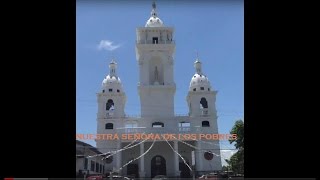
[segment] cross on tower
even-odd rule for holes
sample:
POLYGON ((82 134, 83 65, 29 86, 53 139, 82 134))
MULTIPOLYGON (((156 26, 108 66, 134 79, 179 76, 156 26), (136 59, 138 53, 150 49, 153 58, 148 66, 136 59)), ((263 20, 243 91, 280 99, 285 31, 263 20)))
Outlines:
POLYGON ((199 54, 197 50, 195 51, 196 53, 196 58, 199 59, 199 54))
POLYGON ((153 9, 156 9, 156 5, 154 0, 152 5, 153 9))

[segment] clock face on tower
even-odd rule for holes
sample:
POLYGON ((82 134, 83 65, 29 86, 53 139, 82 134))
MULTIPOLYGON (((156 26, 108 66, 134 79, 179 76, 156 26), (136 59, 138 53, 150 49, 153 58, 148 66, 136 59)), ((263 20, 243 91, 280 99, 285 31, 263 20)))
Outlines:
POLYGON ((213 155, 211 151, 206 152, 204 154, 204 158, 207 160, 212 160, 213 159, 213 155))

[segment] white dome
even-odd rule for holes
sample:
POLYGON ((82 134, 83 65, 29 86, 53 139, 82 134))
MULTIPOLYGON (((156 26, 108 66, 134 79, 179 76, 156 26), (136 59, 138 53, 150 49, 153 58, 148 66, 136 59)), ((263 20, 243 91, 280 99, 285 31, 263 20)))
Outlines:
POLYGON ((156 6, 155 2, 153 2, 152 7, 151 16, 146 23, 145 27, 163 27, 163 23, 159 17, 157 17, 156 6))
POLYGON ((196 73, 192 78, 190 83, 189 90, 192 91, 195 87, 197 92, 198 91, 202 90, 201 87, 203 87, 203 90, 208 91, 209 91, 211 87, 209 79, 205 76, 206 75, 196 73))
POLYGON ((201 62, 197 59, 194 64, 194 66, 196 70, 196 72, 192 78, 190 83, 189 90, 190 91, 211 91, 211 87, 210 82, 207 76, 202 73, 201 62))
POLYGON ((163 27, 163 23, 161 19, 155 16, 151 16, 147 22, 146 23, 145 27, 163 27))
POLYGON ((105 79, 103 81, 103 85, 106 86, 116 84, 121 84, 121 81, 119 77, 107 75, 105 79))
POLYGON ((109 65, 110 73, 103 79, 102 84, 102 92, 104 93, 106 93, 111 92, 109 93, 116 92, 122 92, 122 84, 120 79, 116 74, 117 63, 113 60, 109 63, 109 65))
POLYGON ((122 85, 121 81, 119 77, 107 75, 105 79, 102 82, 102 89, 106 91, 104 92, 110 92, 109 89, 113 89, 112 92, 117 92, 117 90, 123 91, 122 90, 122 85))

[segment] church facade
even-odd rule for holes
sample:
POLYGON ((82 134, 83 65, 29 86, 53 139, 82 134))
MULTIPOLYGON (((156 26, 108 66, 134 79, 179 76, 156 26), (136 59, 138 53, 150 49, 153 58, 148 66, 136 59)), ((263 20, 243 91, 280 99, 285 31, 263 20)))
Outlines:
MULTIPOLYGON (((186 99, 189 109, 189 114, 185 116, 176 116, 174 112, 174 98, 176 90, 176 84, 174 78, 174 55, 175 51, 174 28, 165 26, 161 19, 157 15, 155 2, 152 6, 151 16, 147 21, 145 27, 138 27, 136 30, 136 57, 139 70, 139 75, 138 90, 140 98, 141 108, 141 117, 130 117, 125 114, 126 95, 120 79, 117 74, 117 63, 113 59, 109 65, 109 74, 103 79, 101 91, 97 95, 98 106, 97 121, 97 134, 117 134, 120 138, 124 134, 178 134, 182 135, 191 134, 218 134, 217 115, 215 104, 217 91, 212 88, 207 76, 203 73, 201 68, 202 64, 198 58, 194 61, 195 73, 191 78, 189 89, 186 99)), ((182 140, 176 136, 174 139, 154 139, 136 140, 119 138, 119 140, 96 140, 97 147, 102 153, 113 152, 106 160, 105 171, 117 171, 122 175, 133 175, 137 177, 153 177, 157 175, 164 175, 168 177, 191 177, 193 171, 201 175, 210 172, 221 170, 221 161, 219 140, 193 139, 186 139, 182 140)))

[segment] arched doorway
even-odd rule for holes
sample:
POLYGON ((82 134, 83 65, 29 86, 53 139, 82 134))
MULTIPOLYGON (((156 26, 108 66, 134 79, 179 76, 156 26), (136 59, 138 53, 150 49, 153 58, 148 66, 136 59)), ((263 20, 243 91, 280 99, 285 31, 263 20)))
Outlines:
MULTIPOLYGON (((180 157, 179 166, 180 174, 180 178, 191 178, 191 175, 190 170, 187 165, 183 162, 181 158, 180 157)), ((183 157, 188 165, 191 167, 191 166, 188 160, 184 157, 183 157)))
POLYGON ((158 155, 156 156, 154 156, 151 161, 151 176, 152 178, 157 175, 166 175, 166 161, 162 156, 158 155))

